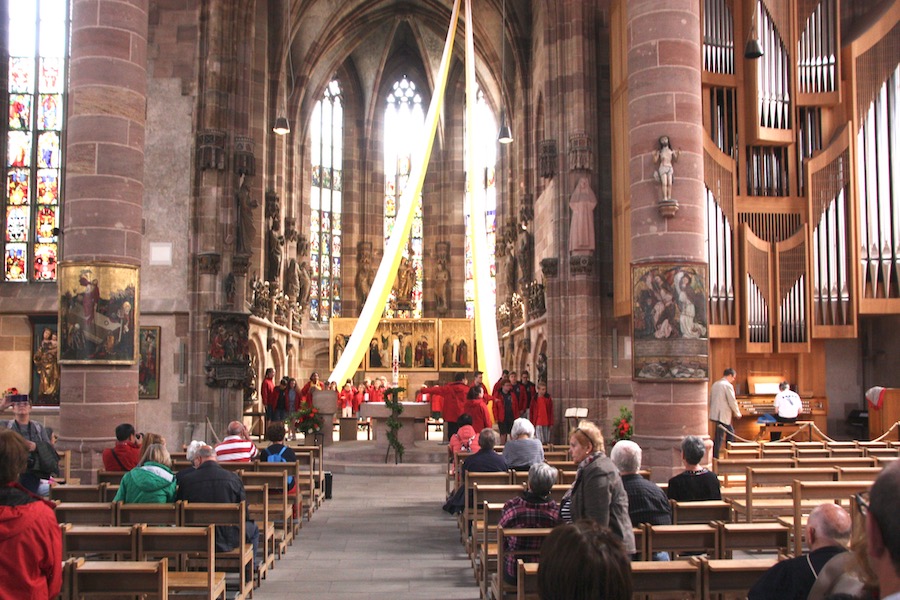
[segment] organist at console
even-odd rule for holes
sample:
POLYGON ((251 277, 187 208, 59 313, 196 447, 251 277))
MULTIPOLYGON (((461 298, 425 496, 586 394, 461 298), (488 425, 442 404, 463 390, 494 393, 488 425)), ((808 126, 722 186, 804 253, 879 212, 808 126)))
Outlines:
MULTIPOLYGON (((762 439, 769 439, 769 430, 774 425, 761 425, 757 421, 761 414, 775 414, 774 399, 779 390, 778 384, 788 379, 782 373, 768 373, 750 372, 747 377, 747 394, 738 394, 736 398, 743 416, 733 421, 736 435, 742 438, 751 440, 762 439)), ((805 422, 812 421, 822 432, 827 434, 827 423, 828 405, 826 397, 806 396, 801 393, 802 408, 796 424, 781 424, 777 425, 785 437, 796 431, 805 422)), ((807 436, 803 433, 803 440, 808 440, 807 436)))

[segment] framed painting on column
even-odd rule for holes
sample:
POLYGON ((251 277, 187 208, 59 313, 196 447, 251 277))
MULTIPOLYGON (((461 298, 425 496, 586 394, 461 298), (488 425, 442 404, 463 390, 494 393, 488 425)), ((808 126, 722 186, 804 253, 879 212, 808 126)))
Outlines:
POLYGON ((138 300, 139 270, 137 266, 113 263, 65 261, 60 264, 59 287, 59 363, 64 364, 135 364, 138 359, 138 332, 135 325, 138 321, 138 300))
POLYGON ((161 328, 157 326, 141 326, 139 334, 140 357, 138 374, 139 378, 139 399, 159 399, 160 369, 160 354, 161 328))
POLYGON ((703 381, 708 379, 709 363, 707 268, 705 263, 647 263, 632 265, 633 339, 634 379, 649 381, 703 381))

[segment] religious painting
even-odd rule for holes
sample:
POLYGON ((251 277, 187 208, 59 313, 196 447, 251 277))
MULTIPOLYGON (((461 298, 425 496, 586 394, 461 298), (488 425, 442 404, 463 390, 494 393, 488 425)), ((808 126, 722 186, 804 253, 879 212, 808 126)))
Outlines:
POLYGON ((633 345, 634 378, 639 380, 660 381, 700 381, 708 379, 709 351, 707 305, 707 268, 706 264, 676 263, 653 263, 632 266, 633 345))
POLYGON ((59 362, 65 364, 133 364, 137 363, 138 333, 136 325, 138 321, 138 295, 139 271, 137 266, 97 262, 75 262, 67 261, 60 264, 59 291, 60 295, 59 312, 59 362))
POLYGON ((140 354, 139 367, 139 399, 159 399, 160 355, 160 344, 161 328, 157 326, 141 326, 139 330, 139 350, 140 354))
POLYGON ((398 351, 399 369, 426 371, 437 370, 437 358, 438 350, 436 346, 438 323, 435 319, 382 319, 379 324, 370 342, 367 354, 367 370, 391 370, 395 341, 398 351))
POLYGON ((471 319, 441 319, 440 324, 440 331, 438 356, 440 371, 469 371, 473 369, 475 364, 474 323, 471 319))
MULTIPOLYGON (((329 352, 331 368, 333 369, 337 364, 344 352, 358 319, 354 318, 343 318, 337 317, 330 320, 330 338, 331 342, 329 352)), ((365 370, 365 358, 359 364, 358 370, 362 371, 365 370)))
POLYGON ((209 312, 208 345, 205 367, 206 375, 206 384, 211 387, 246 388, 252 376, 251 371, 249 333, 249 314, 223 311, 213 311, 209 312))
POLYGON ((33 318, 34 327, 32 352, 33 362, 32 385, 31 397, 34 405, 47 406, 59 406, 60 370, 58 359, 59 351, 58 331, 56 318, 49 319, 45 318, 33 318))

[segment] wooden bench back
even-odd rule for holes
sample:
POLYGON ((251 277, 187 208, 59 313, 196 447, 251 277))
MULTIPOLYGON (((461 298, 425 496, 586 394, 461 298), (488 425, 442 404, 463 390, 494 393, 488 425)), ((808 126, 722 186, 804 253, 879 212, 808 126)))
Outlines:
POLYGON ((77 561, 72 572, 72 600, 86 600, 107 596, 150 596, 161 599, 168 599, 168 561, 164 558, 159 561, 77 561))
POLYGON ((121 502, 116 502, 116 524, 121 525, 127 525, 144 524, 158 526, 175 526, 179 524, 181 500, 174 503, 132 503, 128 504, 121 502))
POLYGON ((647 556, 652 557, 654 553, 663 551, 668 552, 674 556, 684 552, 704 552, 714 557, 719 557, 719 537, 717 527, 710 524, 669 525, 651 525, 645 524, 647 556))
POLYGON ((111 502, 66 502, 57 504, 55 510, 58 523, 69 523, 80 525, 114 526, 116 522, 116 513, 115 504, 111 502))
POLYGON ((657 594, 676 595, 683 598, 686 593, 692 598, 701 599, 700 591, 701 587, 700 569, 697 563, 683 560, 663 562, 639 561, 631 563, 633 592, 635 598, 641 598, 648 594, 657 594))
POLYGON ((729 522, 733 521, 733 515, 731 503, 723 500, 689 502, 681 502, 670 500, 672 523, 676 525, 685 524, 705 524, 711 521, 720 521, 729 522))
POLYGON ((809 514, 812 510, 810 501, 816 501, 816 504, 827 502, 835 502, 847 506, 852 496, 858 493, 866 491, 870 488, 874 480, 867 481, 848 481, 812 482, 794 481, 792 486, 793 508, 794 542, 794 554, 799 557, 802 553, 802 538, 800 531, 803 516, 809 514))
POLYGON ((124 471, 114 471, 98 470, 97 475, 97 479, 98 483, 108 483, 117 485, 121 483, 122 478, 126 472, 124 471))
POLYGON ((100 502, 104 501, 104 490, 107 485, 105 482, 92 485, 88 484, 71 485, 73 484, 62 485, 58 485, 50 487, 50 499, 62 502, 100 502))
POLYGON ((133 560, 137 558, 136 552, 137 528, 133 527, 82 525, 73 525, 69 523, 65 523, 60 526, 62 535, 63 559, 75 557, 82 557, 92 559, 115 560, 133 560))

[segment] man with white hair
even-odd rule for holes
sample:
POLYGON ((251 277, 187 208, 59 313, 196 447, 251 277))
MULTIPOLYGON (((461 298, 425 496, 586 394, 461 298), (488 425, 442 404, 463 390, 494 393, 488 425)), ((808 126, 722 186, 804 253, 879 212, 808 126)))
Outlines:
POLYGON ((248 462, 256 458, 258 454, 258 449, 250 438, 248 431, 245 425, 238 421, 231 421, 228 426, 226 436, 220 443, 215 446, 215 451, 217 462, 224 462, 235 461, 242 462, 248 462))
POLYGON ((805 600, 819 575, 827 562, 840 553, 845 552, 849 539, 852 525, 850 516, 844 508, 832 503, 818 505, 808 517, 806 528, 806 538, 810 553, 777 563, 764 573, 749 591, 748 600, 760 600, 773 598, 805 600))
MULTIPOLYGON (((671 525, 671 517, 669 501, 665 492, 655 483, 644 478, 639 472, 642 459, 642 450, 638 444, 629 440, 619 440, 613 447, 610 454, 610 458, 617 468, 621 477, 628 498, 629 514, 632 524, 636 527, 643 523, 648 523, 652 525, 671 525)), ((669 560, 668 552, 654 553, 653 560, 669 560)))

